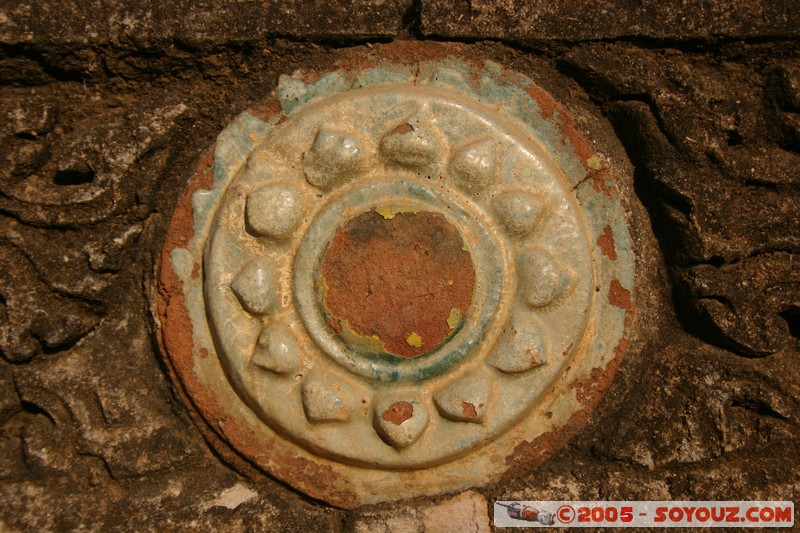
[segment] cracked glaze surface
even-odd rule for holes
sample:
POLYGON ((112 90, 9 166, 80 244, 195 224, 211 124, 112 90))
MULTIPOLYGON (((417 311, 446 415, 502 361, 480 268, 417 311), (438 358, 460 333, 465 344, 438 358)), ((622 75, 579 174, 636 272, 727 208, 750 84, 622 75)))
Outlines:
MULTIPOLYGON (((488 65, 474 77, 469 66, 453 62, 391 71, 334 72, 309 85, 284 76, 277 91, 285 115, 266 122, 245 113, 218 138, 213 188, 194 194, 195 234, 188 247, 171 250, 173 268, 183 279, 188 311, 194 326, 194 348, 217 356, 193 359, 193 375, 256 436, 245 448, 277 437, 283 450, 329 465, 366 502, 478 484, 502 471, 495 455, 508 455, 520 439, 536 437, 564 423, 584 405, 565 384, 592 379, 592 370, 608 365, 624 333, 629 306, 618 305, 621 292, 631 299, 633 269, 628 232, 612 184, 586 180, 600 163, 596 155, 582 161, 559 131, 557 117, 544 120, 530 94, 504 80, 496 66, 488 65), (331 275, 322 266, 345 227, 352 235, 353 255, 385 245, 372 229, 357 228, 365 216, 384 220, 382 228, 423 216, 439 221, 425 231, 454 231, 467 256, 464 267, 441 276, 428 238, 389 240, 397 249, 345 266, 362 281, 352 286, 369 293, 389 290, 396 311, 360 317, 357 325, 331 313, 331 275), (451 310, 423 316, 412 310, 428 297, 451 310), (602 254, 595 242, 609 231, 615 241, 615 260, 602 254), (449 306, 449 287, 471 287, 471 299, 449 306), (394 488, 382 470, 414 479, 404 488, 394 488), (472 451, 472 468, 458 468, 458 459, 472 451), (420 320, 442 322, 426 330, 420 320), (435 469, 447 473, 443 481, 431 473, 435 469), (201 264, 202 276, 190 275, 201 264)), ((281 477, 281 467, 256 459, 263 467, 281 477)), ((353 294, 353 301, 368 301, 367 295, 353 294)), ((313 480, 294 483, 306 491, 313 480)), ((317 496, 336 501, 330 492, 317 496)), ((336 286, 339 301, 347 296, 336 286)))

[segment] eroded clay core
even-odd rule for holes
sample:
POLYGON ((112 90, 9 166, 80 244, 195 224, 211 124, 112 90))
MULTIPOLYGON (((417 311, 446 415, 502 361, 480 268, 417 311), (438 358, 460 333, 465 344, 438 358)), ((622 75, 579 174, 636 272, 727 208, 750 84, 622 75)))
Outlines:
POLYGON ((193 403, 218 436, 264 470, 314 496, 344 507, 456 490, 496 480, 528 450, 547 450, 599 397, 626 346, 633 301, 633 260, 625 218, 612 177, 561 107, 524 76, 505 76, 497 65, 478 66, 449 60, 329 73, 312 83, 282 76, 276 98, 283 111, 256 116, 245 112, 219 136, 214 155, 213 180, 179 208, 165 248, 159 318, 171 364, 193 403))
POLYGON ((448 338, 460 325, 472 300, 475 276, 471 257, 455 227, 441 213, 423 212, 397 212, 390 208, 370 210, 355 217, 338 230, 323 258, 321 269, 320 288, 322 303, 329 315, 330 325, 352 349, 391 354, 404 357, 413 357, 432 351, 448 338))

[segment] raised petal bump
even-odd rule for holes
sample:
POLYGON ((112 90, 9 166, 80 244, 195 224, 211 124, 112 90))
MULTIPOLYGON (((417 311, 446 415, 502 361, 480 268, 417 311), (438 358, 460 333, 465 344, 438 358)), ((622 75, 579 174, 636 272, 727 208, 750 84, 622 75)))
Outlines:
POLYGON ((534 251, 520 254, 517 261, 521 288, 524 300, 530 307, 541 307, 547 305, 570 288, 572 281, 570 274, 549 254, 543 251, 534 251))
POLYGON ((276 297, 274 285, 274 267, 270 261, 265 258, 257 258, 245 265, 239 272, 231 285, 232 290, 245 310, 259 315, 273 311, 276 304, 276 297))
POLYGON ((323 189, 329 189, 363 172, 366 159, 363 143, 355 136, 350 133, 322 127, 319 130, 309 150, 303 157, 303 169, 307 180, 310 184, 323 189))
POLYGON ((452 157, 449 164, 449 173, 455 177, 459 187, 472 194, 478 194, 492 185, 497 175, 497 156, 495 143, 488 139, 479 139, 470 142, 458 149, 452 157))
POLYGON ((278 184, 265 186, 255 190, 247 196, 245 211, 246 220, 250 230, 258 236, 264 236, 276 240, 281 240, 290 236, 302 219, 303 213, 302 199, 299 193, 295 188, 285 184, 278 184))
POLYGON ((429 419, 427 409, 414 399, 404 399, 397 397, 386 397, 375 403, 374 426, 380 437, 388 444, 396 448, 403 448, 415 442, 421 436, 428 424, 429 419))
POLYGON ((480 423, 484 421, 487 413, 490 389, 490 380, 482 373, 478 375, 471 374, 451 385, 447 388, 435 394, 434 401, 437 408, 443 417, 456 421, 480 423))
POLYGON ((450 87, 467 94, 472 94, 473 92, 461 73, 455 70, 446 68, 439 68, 433 72, 429 79, 429 83, 432 85, 450 87))
POLYGON ((274 373, 284 375, 293 373, 299 369, 301 362, 298 343, 294 337, 285 326, 278 324, 271 324, 264 329, 258 339, 254 355, 251 361, 252 364, 274 373))
POLYGON ((312 372, 304 379, 301 390, 304 411, 309 421, 320 422, 346 421, 350 419, 352 411, 352 394, 346 385, 333 381, 333 377, 319 372, 312 372))
POLYGON ((494 349, 487 362, 504 373, 517 373, 526 371, 541 365, 547 360, 541 331, 537 321, 530 312, 516 312, 512 318, 494 349))
POLYGON ((491 206, 495 215, 506 232, 511 236, 522 237, 529 235, 542 220, 545 209, 545 199, 543 195, 522 191, 509 191, 498 195, 493 200, 491 206))
POLYGON ((430 125, 412 117, 406 122, 400 124, 384 136, 381 142, 381 153, 389 160, 404 167, 413 168, 423 167, 436 161, 441 153, 441 147, 439 142, 432 130, 430 125))

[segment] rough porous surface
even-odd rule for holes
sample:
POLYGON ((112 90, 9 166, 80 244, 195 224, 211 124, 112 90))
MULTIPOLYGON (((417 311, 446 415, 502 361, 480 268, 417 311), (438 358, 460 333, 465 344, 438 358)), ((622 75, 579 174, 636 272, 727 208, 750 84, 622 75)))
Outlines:
POLYGON ((355 8, 343 2, 62 2, 32 0, 0 3, 0 352, 0 530, 148 530, 417 531, 447 527, 447 509, 463 510, 462 527, 486 530, 494 499, 797 499, 800 492, 800 118, 800 12, 792 2, 599 2, 588 10, 585 2, 423 0, 419 2, 369 0, 355 8), (567 446, 539 466, 516 464, 507 482, 459 495, 343 512, 312 500, 209 448, 175 394, 153 340, 149 298, 154 267, 173 208, 215 136, 241 111, 266 99, 281 73, 323 70, 356 63, 397 38, 409 41, 392 49, 404 61, 426 59, 422 40, 452 41, 452 52, 489 59, 530 76, 574 112, 581 127, 608 132, 596 140, 598 152, 633 173, 635 194, 646 210, 631 207, 642 245, 639 262, 648 273, 637 294, 642 334, 588 424, 571 437, 567 446))

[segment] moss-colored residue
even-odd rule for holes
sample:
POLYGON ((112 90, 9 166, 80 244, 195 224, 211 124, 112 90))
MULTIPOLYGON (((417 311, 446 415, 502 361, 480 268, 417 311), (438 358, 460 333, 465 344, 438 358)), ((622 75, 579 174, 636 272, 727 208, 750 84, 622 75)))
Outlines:
POLYGON ((589 168, 593 170, 599 170, 603 167, 600 160, 598 156, 593 156, 586 160, 586 163, 589 168))
POLYGON ((376 335, 368 336, 358 335, 350 326, 348 321, 344 319, 338 319, 338 322, 341 327, 341 331, 339 334, 346 343, 357 350, 362 352, 380 354, 387 352, 384 342, 376 335))
POLYGON ((463 320, 463 316, 462 311, 458 308, 452 308, 447 319, 447 324, 451 330, 455 329, 463 320))

